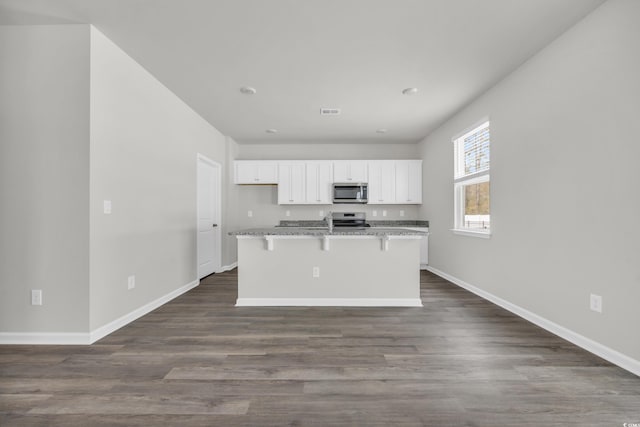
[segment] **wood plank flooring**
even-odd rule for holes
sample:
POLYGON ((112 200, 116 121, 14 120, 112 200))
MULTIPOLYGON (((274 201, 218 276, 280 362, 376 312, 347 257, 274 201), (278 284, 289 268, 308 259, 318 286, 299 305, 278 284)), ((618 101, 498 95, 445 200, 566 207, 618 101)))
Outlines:
POLYGON ((421 289, 424 308, 236 308, 237 276, 235 271, 208 276, 200 286, 91 346, 0 346, 0 426, 153 426, 157 425, 196 426, 560 426, 621 426, 625 423, 640 423, 640 378, 589 353, 432 274, 423 271, 421 289))

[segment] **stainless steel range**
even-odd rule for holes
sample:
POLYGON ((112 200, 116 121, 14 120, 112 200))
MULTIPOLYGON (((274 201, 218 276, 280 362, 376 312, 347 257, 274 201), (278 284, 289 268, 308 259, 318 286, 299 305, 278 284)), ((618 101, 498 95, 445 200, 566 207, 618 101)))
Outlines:
POLYGON ((366 212, 331 212, 331 220, 334 229, 363 229, 369 226, 366 222, 366 212))

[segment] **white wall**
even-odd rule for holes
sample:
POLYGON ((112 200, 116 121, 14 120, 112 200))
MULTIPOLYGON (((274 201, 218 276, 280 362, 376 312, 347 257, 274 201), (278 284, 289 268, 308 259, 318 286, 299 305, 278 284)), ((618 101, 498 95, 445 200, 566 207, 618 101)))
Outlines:
POLYGON ((233 161, 238 157, 239 146, 233 138, 227 136, 226 149, 226 181, 228 184, 225 189, 226 193, 226 213, 223 231, 225 238, 223 241, 223 251, 224 255, 223 266, 230 266, 237 261, 237 240, 235 236, 229 236, 228 232, 242 228, 243 221, 239 216, 239 204, 238 199, 241 186, 233 185, 234 177, 233 161))
POLYGON ((640 361, 640 341, 638 337, 640 289, 640 229, 637 225, 640 208, 640 171, 638 167, 640 124, 640 26, 636 23, 640 13, 640 2, 633 0, 610 0, 524 64, 520 68, 444 124, 421 143, 424 166, 424 205, 419 214, 430 220, 430 262, 431 266, 634 359, 640 361), (453 235, 449 230, 453 225, 453 157, 452 136, 487 115, 491 117, 491 208, 493 235, 490 240, 453 235), (603 295, 603 314, 589 310, 589 293, 603 295))
POLYGON ((67 25, 63 26, 0 26, 0 202, 0 332, 87 332, 89 327, 89 212, 89 25, 67 25), (43 306, 30 306, 30 289, 42 289, 43 306))
POLYGON ((269 142, 265 142, 258 144, 238 144, 238 159, 306 160, 343 159, 347 160, 362 159, 419 159, 418 145, 411 143, 305 143, 300 144, 269 142))
MULTIPOLYGON (((124 52, 93 27, 91 33, 91 181, 90 219, 91 259, 90 263, 91 293, 91 330, 95 329, 150 302, 198 279, 196 264, 196 154, 200 153, 225 166, 226 138, 185 104, 124 52), (112 200, 113 214, 103 214, 103 200, 112 200), (136 275, 136 289, 127 291, 128 275, 136 275)), ((222 188, 227 185, 224 168, 222 188)))

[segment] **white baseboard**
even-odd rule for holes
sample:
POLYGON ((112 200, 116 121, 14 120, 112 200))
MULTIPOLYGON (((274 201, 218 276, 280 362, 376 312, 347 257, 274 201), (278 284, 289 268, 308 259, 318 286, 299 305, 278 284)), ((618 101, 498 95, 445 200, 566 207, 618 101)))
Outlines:
POLYGON ((199 285, 199 280, 196 280, 173 291, 107 324, 89 333, 67 333, 63 332, 57 333, 16 333, 10 332, 0 333, 0 344, 48 345, 86 345, 91 344, 144 315, 152 311, 173 299, 199 285))
POLYGON ((27 332, 21 333, 5 332, 0 334, 0 345, 82 345, 86 345, 90 344, 89 339, 89 333, 49 333, 27 332))
POLYGON ((232 270, 237 267, 238 264, 239 263, 235 262, 228 265, 223 266, 216 272, 219 273, 220 273, 232 270))
POLYGON ((181 295, 196 287, 200 284, 200 280, 195 280, 141 307, 95 330, 90 333, 90 343, 93 343, 119 329, 124 326, 141 317, 181 295))
POLYGON ((553 322, 534 313, 483 290, 457 278, 428 265, 427 270, 473 293, 501 307, 574 344, 620 367, 636 375, 640 376, 640 361, 634 359, 553 322))
POLYGON ((238 298, 236 304, 237 307, 244 306, 317 306, 356 307, 423 307, 422 302, 420 298, 238 298))

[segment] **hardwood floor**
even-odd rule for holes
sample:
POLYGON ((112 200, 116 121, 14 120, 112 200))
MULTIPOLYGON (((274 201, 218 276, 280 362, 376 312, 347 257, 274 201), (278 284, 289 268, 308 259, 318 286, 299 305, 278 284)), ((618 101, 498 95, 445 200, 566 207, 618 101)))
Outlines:
POLYGON ((609 363, 432 274, 421 273, 423 308, 236 308, 236 271, 209 276, 200 286, 91 346, 0 346, 0 426, 61 425, 68 426, 159 425, 200 426, 316 426, 339 425, 378 426, 616 426, 640 422, 640 378, 609 363))

